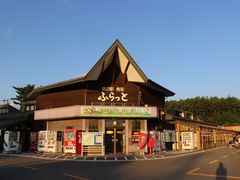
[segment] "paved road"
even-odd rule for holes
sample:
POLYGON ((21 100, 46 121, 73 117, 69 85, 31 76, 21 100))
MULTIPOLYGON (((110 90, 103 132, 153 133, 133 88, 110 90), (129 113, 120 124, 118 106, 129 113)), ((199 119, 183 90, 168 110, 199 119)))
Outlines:
POLYGON ((50 160, 29 158, 8 156, 4 156, 0 155, 0 180, 24 179, 25 180, 32 179, 37 180, 50 179, 52 180, 57 179, 61 180, 65 179, 69 180, 74 179, 88 180, 89 179, 155 179, 167 180, 169 179, 178 180, 195 180, 236 179, 240 179, 240 151, 234 148, 231 149, 227 148, 222 148, 200 153, 178 157, 173 157, 153 160, 139 161, 122 161, 110 162, 94 161, 90 162, 78 161, 66 161, 50 160))

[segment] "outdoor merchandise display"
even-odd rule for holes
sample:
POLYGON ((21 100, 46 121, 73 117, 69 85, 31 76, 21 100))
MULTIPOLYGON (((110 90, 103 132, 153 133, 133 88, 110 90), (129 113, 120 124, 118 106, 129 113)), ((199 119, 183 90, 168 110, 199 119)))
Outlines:
POLYGON ((67 154, 81 154, 82 152, 82 132, 83 132, 82 130, 70 129, 65 129, 64 132, 64 153, 67 154))
POLYGON ((183 150, 187 150, 187 149, 189 150, 194 149, 194 133, 192 132, 181 132, 182 144, 182 148, 183 150))
POLYGON ((46 152, 47 150, 47 131, 39 131, 38 136, 38 151, 46 152))
POLYGON ((62 152, 62 133, 63 135, 62 131, 48 130, 47 133, 47 152, 62 152))
POLYGON ((37 144, 38 146, 38 132, 31 132, 30 135, 30 145, 29 149, 32 151, 37 151, 38 149, 37 144))
POLYGON ((4 134, 4 138, 3 151, 5 152, 9 152, 13 151, 15 152, 19 152, 20 142, 19 144, 20 136, 20 132, 14 131, 5 131, 4 134))

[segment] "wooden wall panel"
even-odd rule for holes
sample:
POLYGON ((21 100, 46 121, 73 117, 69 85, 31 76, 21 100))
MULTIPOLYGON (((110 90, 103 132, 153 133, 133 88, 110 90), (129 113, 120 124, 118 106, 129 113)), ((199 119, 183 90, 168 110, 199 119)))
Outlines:
POLYGON ((85 95, 84 91, 86 90, 72 90, 68 91, 58 92, 46 94, 40 95, 37 99, 37 109, 44 109, 60 107, 75 105, 81 105, 85 104, 85 95))
POLYGON ((108 68, 105 72, 101 74, 98 81, 92 81, 84 82, 62 87, 50 90, 41 95, 37 99, 37 110, 44 109, 60 107, 76 105, 92 105, 92 103, 110 103, 115 104, 113 103, 131 104, 135 106, 138 106, 146 104, 150 106, 154 106, 163 107, 164 105, 164 95, 160 94, 160 93, 153 90, 142 85, 130 82, 127 81, 127 76, 120 71, 117 67, 112 64, 108 68), (115 97, 122 97, 121 92, 116 90, 118 87, 123 88, 123 93, 128 94, 125 98, 129 101, 125 101, 114 99, 112 102, 111 99, 104 101, 98 100, 98 97, 102 95, 102 90, 108 97, 111 91, 103 91, 103 87, 112 87, 114 88, 113 92, 115 97), (142 95, 140 100, 140 90, 142 95))

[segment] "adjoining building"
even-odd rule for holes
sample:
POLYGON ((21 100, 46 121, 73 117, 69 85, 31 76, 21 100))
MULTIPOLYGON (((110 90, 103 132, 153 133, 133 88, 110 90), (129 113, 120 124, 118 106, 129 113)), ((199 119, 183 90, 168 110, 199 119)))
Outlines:
POLYGON ((83 76, 62 82, 40 87, 33 90, 28 97, 29 100, 36 100, 36 109, 34 119, 37 121, 41 120, 46 121, 46 130, 64 131, 64 129, 76 129, 88 132, 104 132, 104 148, 105 153, 123 153, 125 154, 132 153, 137 151, 141 153, 147 152, 147 145, 140 151, 138 145, 138 138, 140 133, 152 130, 162 130, 163 126, 162 116, 166 97, 173 96, 173 92, 151 80, 147 77, 118 40, 116 40, 112 45, 87 74, 83 76))
POLYGON ((182 150, 190 150, 195 149, 199 150, 202 149, 206 149, 224 146, 226 145, 236 137, 238 133, 234 130, 225 129, 213 123, 200 120, 196 120, 194 119, 192 114, 188 112, 186 112, 179 110, 169 110, 171 111, 167 111, 166 120, 169 123, 174 125, 175 127, 175 131, 176 135, 175 142, 172 143, 174 149, 181 151, 182 150))
MULTIPOLYGON (((4 151, 3 150, 4 134, 6 131, 19 132, 20 135, 19 140, 21 145, 18 151, 25 151, 29 150, 30 134, 31 131, 38 131, 44 128, 44 123, 42 126, 42 121, 38 121, 38 122, 34 121, 34 108, 29 108, 25 105, 22 106, 23 110, 20 110, 7 103, 0 105, 0 152, 4 151)), ((11 138, 15 138, 17 137, 13 137, 11 138)))

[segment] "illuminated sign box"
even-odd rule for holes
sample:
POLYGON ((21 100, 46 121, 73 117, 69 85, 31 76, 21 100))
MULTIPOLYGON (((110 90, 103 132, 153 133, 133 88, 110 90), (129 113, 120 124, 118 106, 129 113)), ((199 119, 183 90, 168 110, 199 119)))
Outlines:
POLYGON ((90 117, 140 117, 146 118, 157 117, 157 108, 155 107, 122 107, 104 106, 81 106, 81 116, 90 117))

